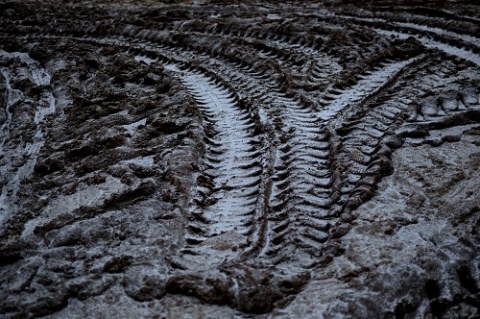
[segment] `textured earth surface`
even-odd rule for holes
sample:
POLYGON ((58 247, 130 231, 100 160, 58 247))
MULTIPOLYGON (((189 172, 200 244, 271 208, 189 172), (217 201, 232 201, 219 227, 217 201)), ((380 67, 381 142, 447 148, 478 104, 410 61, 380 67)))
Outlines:
POLYGON ((290 1, 178 1, 29 1, 0 1, 0 318, 480 318, 480 6, 474 1, 290 1))

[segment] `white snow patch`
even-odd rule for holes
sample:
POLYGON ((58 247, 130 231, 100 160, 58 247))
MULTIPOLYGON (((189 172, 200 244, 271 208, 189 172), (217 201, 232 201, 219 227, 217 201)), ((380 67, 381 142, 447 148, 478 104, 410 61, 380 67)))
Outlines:
POLYGON ((141 166, 150 167, 154 165, 154 157, 153 155, 151 156, 139 157, 123 161, 122 161, 117 164, 136 164, 141 166))
POLYGON ((150 64, 158 61, 157 59, 153 59, 142 55, 138 55, 134 57, 137 62, 143 62, 148 65, 150 64))
POLYGON ((267 16, 267 19, 272 20, 277 20, 281 19, 281 16, 277 14, 273 13, 269 13, 267 16))
POLYGON ((164 68, 171 71, 179 73, 183 72, 177 65, 173 64, 165 64, 164 68))
POLYGON ((118 179, 108 175, 105 182, 99 185, 91 185, 79 190, 73 194, 69 195, 62 195, 52 200, 48 204, 43 210, 41 217, 33 219, 26 223, 22 237, 29 238, 33 233, 36 226, 45 223, 49 220, 63 214, 67 214, 83 206, 89 207, 100 206, 105 199, 109 198, 110 194, 119 193, 128 189, 128 186, 124 184, 118 179))
POLYGON ((138 127, 146 124, 146 118, 145 118, 131 124, 123 125, 123 129, 124 128, 128 131, 131 136, 134 136, 135 134, 135 132, 138 127))

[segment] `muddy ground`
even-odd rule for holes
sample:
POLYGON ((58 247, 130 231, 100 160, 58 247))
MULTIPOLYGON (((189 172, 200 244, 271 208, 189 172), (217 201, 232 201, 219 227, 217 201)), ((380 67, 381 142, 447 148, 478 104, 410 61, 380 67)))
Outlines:
POLYGON ((0 318, 480 318, 480 170, 480 7, 473 1, 353 1, 300 2, 226 1, 27 1, 0 2, 0 318))

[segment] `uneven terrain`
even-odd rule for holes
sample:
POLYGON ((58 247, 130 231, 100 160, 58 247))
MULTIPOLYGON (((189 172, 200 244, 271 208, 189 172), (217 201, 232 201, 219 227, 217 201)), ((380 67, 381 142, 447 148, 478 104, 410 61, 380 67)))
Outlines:
POLYGON ((104 1, 26 1, 1 1, 0 7, 0 318, 480 318, 480 6, 473 1, 342 1, 305 2, 229 1, 104 1))

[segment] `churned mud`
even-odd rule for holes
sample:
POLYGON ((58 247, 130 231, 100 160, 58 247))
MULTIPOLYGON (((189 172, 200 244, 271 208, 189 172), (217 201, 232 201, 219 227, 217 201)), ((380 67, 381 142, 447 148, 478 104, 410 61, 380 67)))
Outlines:
POLYGON ((294 2, 230 1, 72 1, 2 1, 0 11, 0 318, 476 318, 480 317, 480 194, 480 6, 472 1, 369 1, 361 5, 354 1, 294 2))

